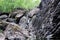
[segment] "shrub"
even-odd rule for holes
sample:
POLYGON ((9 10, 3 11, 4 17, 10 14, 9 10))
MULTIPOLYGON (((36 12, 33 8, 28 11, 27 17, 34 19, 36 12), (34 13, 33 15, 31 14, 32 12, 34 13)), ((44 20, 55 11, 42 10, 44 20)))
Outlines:
POLYGON ((38 6, 38 5, 40 2, 40 0, 0 0, 0 11, 3 12, 10 12, 16 8, 23 8, 29 10, 27 9, 31 9, 37 6, 38 6))

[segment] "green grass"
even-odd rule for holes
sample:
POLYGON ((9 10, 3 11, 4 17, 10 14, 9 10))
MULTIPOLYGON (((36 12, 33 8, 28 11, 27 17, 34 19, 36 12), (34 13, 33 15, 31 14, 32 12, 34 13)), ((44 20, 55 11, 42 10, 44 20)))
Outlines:
POLYGON ((25 10, 31 9, 37 6, 38 6, 41 1, 39 0, 0 0, 0 11, 3 12, 10 12, 16 8, 22 8, 27 9, 25 10))

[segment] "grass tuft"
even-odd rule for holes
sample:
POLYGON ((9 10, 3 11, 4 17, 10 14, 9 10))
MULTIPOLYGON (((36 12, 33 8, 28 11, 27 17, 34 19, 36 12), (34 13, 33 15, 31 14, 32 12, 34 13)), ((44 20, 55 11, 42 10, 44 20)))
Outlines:
POLYGON ((10 12, 16 8, 23 8, 29 10, 27 9, 31 9, 37 6, 38 6, 41 1, 42 0, 0 0, 0 11, 3 12, 10 12))

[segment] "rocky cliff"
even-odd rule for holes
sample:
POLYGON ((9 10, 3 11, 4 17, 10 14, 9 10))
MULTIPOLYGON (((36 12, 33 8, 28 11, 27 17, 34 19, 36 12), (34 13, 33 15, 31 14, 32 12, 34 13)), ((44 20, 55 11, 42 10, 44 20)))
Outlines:
MULTIPOLYGON (((48 38, 45 40, 49 40, 49 38, 60 38, 60 34, 59 36, 60 32, 60 0, 42 0, 39 6, 40 7, 35 8, 31 10, 27 11, 23 9, 18 9, 10 13, 0 13, 0 28, 1 32, 0 35, 0 39, 5 40, 43 40, 43 38, 48 38)), ((57 39, 52 39, 55 40, 57 39)))

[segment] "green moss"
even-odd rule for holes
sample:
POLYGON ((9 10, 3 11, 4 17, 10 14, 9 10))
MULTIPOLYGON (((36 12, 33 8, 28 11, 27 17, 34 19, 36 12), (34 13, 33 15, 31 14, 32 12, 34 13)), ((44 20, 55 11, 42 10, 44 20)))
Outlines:
POLYGON ((3 12, 10 12, 16 8, 22 8, 27 9, 31 9, 37 6, 38 6, 41 1, 39 0, 0 0, 0 11, 3 12))

